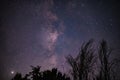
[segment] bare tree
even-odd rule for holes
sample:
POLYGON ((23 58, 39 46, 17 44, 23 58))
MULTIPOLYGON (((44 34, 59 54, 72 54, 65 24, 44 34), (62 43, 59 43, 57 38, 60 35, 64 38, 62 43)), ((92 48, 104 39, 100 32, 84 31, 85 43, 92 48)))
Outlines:
POLYGON ((97 80, 116 80, 116 75, 115 77, 114 73, 115 67, 114 69, 115 65, 120 61, 116 59, 110 59, 111 54, 112 50, 112 49, 108 47, 107 42, 104 40, 102 40, 99 47, 98 54, 99 54, 100 68, 99 77, 98 75, 97 80))
POLYGON ((94 73, 93 67, 96 59, 96 57, 94 55, 94 50, 92 46, 93 40, 89 40, 87 43, 83 44, 80 50, 78 55, 74 58, 70 55, 66 57, 68 63, 71 67, 72 68, 72 72, 73 80, 90 80, 92 76, 89 75, 94 73))

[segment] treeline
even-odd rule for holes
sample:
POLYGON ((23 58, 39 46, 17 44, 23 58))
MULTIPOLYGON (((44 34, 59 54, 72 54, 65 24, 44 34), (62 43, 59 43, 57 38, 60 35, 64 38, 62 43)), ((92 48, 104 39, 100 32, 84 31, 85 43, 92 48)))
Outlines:
POLYGON ((80 49, 78 55, 75 57, 74 57, 70 55, 67 56, 66 59, 71 68, 70 71, 71 77, 70 77, 65 74, 64 74, 57 70, 57 68, 53 68, 52 70, 40 71, 41 66, 40 68, 39 66, 35 67, 32 66, 32 71, 27 74, 23 77, 22 76, 20 73, 18 73, 14 76, 12 80, 119 80, 119 78, 118 78, 116 73, 120 74, 116 71, 117 67, 116 69, 118 62, 119 64, 119 60, 115 58, 116 59, 111 58, 112 49, 108 46, 106 41, 104 40, 101 41, 98 46, 94 45, 93 42, 95 41, 91 40, 87 41, 89 42, 83 43, 83 44, 80 49))
POLYGON ((30 66, 32 67, 32 71, 27 74, 23 77, 22 77, 21 73, 17 73, 12 80, 70 80, 70 78, 66 76, 66 75, 61 73, 61 72, 56 69, 58 68, 54 68, 51 70, 41 71, 40 68, 42 67, 38 66, 36 67, 30 66))

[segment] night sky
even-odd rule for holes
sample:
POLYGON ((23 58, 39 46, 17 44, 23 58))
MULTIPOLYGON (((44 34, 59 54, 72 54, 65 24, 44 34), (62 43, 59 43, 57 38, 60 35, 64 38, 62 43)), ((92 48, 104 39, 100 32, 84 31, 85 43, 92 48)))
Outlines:
POLYGON ((105 39, 115 51, 114 50, 115 55, 120 56, 119 51, 120 53, 120 38, 119 40, 120 34, 120 1, 118 0, 5 0, 1 0, 0 3, 0 80, 9 80, 16 72, 20 72, 24 74, 28 72, 31 69, 30 66, 31 65, 35 66, 38 65, 42 66, 42 69, 49 69, 53 67, 56 67, 62 71, 63 71, 63 65, 65 69, 67 65, 67 64, 65 60, 65 56, 69 54, 75 55, 77 54, 82 43, 89 40, 89 39, 93 39, 97 42, 102 39, 105 39))

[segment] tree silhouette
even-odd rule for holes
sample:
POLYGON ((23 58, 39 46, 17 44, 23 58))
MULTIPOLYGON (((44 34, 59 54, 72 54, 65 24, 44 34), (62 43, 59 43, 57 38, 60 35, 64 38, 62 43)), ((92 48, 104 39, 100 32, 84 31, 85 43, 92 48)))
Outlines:
POLYGON ((30 72, 28 73, 30 74, 26 74, 23 78, 22 75, 19 73, 18 72, 12 80, 70 80, 70 78, 66 76, 66 75, 61 73, 61 72, 56 69, 58 68, 54 68, 51 70, 47 70, 42 72, 41 70, 40 72, 40 68, 42 67, 38 66, 36 67, 30 66, 32 67, 32 71, 30 72))
POLYGON ((115 80, 116 78, 114 74, 114 73, 115 67, 114 69, 115 65, 120 61, 116 59, 111 60, 113 59, 110 59, 110 54, 111 56, 112 49, 108 47, 107 42, 104 40, 102 40, 99 47, 98 54, 99 54, 100 68, 99 77, 98 75, 97 80, 115 80))
POLYGON ((78 55, 76 56, 78 57, 73 58, 70 54, 67 58, 66 56, 67 61, 70 65, 72 69, 72 72, 73 80, 90 80, 91 76, 89 76, 89 74, 93 74, 94 72, 93 67, 96 59, 94 55, 94 50, 92 46, 93 40, 89 40, 88 42, 82 45, 81 50, 80 50, 78 55))
POLYGON ((42 75, 40 71, 40 68, 42 67, 38 66, 37 67, 31 66, 32 68, 32 72, 29 72, 29 76, 31 76, 31 79, 34 80, 41 80, 42 79, 42 75))
POLYGON ((21 73, 16 73, 16 74, 12 80, 22 80, 22 76, 21 73))
POLYGON ((24 80, 30 80, 29 77, 29 75, 27 74, 21 79, 24 80))
MULTIPOLYGON (((78 54, 76 57, 74 57, 70 55, 69 55, 66 57, 67 61, 71 68, 71 74, 73 79, 71 80, 120 80, 120 79, 117 79, 115 72, 116 69, 117 71, 116 64, 118 64, 120 61, 117 59, 112 59, 110 58, 112 50, 111 49, 107 44, 108 43, 104 40, 101 41, 98 49, 96 49, 98 54, 95 54, 95 50, 93 46, 93 40, 90 40, 86 43, 85 43, 82 45, 78 54), (98 64, 97 69, 95 69, 95 65, 98 63, 99 65, 98 64), (96 76, 95 73, 97 70, 98 74, 96 76)), ((57 68, 54 68, 50 70, 41 71, 41 66, 36 66, 38 67, 31 66, 32 70, 32 71, 27 74, 23 77, 22 77, 21 73, 16 73, 16 75, 10 80, 70 80, 70 76, 69 78, 66 74, 64 74, 57 70, 57 68)))
POLYGON ((43 77, 44 79, 42 80, 70 80, 69 76, 68 78, 65 74, 63 74, 60 72, 55 68, 51 69, 53 70, 47 70, 43 72, 43 77))

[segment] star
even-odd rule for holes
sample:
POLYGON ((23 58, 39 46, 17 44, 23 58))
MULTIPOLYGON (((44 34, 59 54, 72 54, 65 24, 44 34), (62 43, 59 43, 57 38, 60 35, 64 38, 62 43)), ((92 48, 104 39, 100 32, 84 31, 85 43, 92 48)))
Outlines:
POLYGON ((12 70, 11 73, 12 74, 16 73, 12 70))

